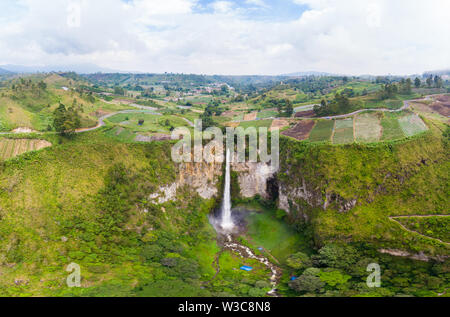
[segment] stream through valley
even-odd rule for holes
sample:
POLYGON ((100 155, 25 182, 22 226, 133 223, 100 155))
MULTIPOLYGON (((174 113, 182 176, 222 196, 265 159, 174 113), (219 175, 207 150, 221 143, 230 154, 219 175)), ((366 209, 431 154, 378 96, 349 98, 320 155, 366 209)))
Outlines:
POLYGON ((259 262, 268 268, 271 272, 270 281, 272 289, 266 294, 270 296, 278 296, 277 291, 277 287, 282 275, 282 270, 274 264, 266 257, 262 255, 258 255, 250 248, 238 242, 237 238, 246 232, 247 226, 245 216, 250 212, 244 209, 236 209, 232 210, 231 206, 230 183, 230 165, 231 159, 229 150, 227 150, 226 159, 225 181, 223 199, 221 209, 210 215, 210 222, 214 227, 218 236, 218 243, 222 250, 217 254, 213 265, 216 270, 216 273, 213 279, 214 280, 220 272, 220 255, 225 251, 229 251, 245 259, 252 259, 259 262))

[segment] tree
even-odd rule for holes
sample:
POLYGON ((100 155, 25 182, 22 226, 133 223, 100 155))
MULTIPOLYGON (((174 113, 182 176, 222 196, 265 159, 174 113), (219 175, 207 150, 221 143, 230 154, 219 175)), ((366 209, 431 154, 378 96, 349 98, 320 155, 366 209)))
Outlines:
POLYGON ((431 75, 427 78, 426 82, 428 87, 431 88, 433 80, 433 76, 431 75))
POLYGON ((313 264, 312 263, 309 257, 305 253, 299 252, 290 256, 286 261, 288 266, 296 270, 304 269, 311 266, 313 264))
POLYGON ((229 93, 229 89, 227 85, 222 85, 221 88, 222 95, 223 94, 225 95, 229 93))
POLYGON ((320 270, 315 268, 309 268, 297 279, 289 283, 289 287, 299 292, 306 292, 310 293, 317 292, 321 291, 325 284, 322 280, 318 277, 320 273, 320 270))
POLYGON ((337 270, 325 270, 321 272, 320 271, 319 276, 320 280, 332 287, 338 286, 338 287, 346 283, 351 277, 350 275, 344 274, 337 270))
POLYGON ((293 105, 291 101, 290 100, 286 100, 286 108, 285 113, 287 117, 291 117, 294 111, 293 109, 293 105))
POLYGON ((416 76, 414 83, 414 84, 416 88, 420 88, 421 84, 421 80, 417 77, 416 76))
POLYGON ((53 114, 53 126, 58 133, 65 135, 71 135, 75 132, 77 128, 80 128, 81 124, 81 119, 78 113, 74 107, 71 107, 67 109, 64 105, 60 103, 60 104, 53 114))
POLYGON ((438 88, 442 88, 442 79, 441 77, 436 75, 434 78, 435 87, 438 88))
POLYGON ((336 268, 340 268, 344 270, 350 269, 354 263, 358 262, 358 254, 355 248, 347 245, 332 244, 328 244, 319 250, 319 265, 324 266, 336 268))
POLYGON ((125 90, 121 87, 117 86, 115 87, 114 88, 114 94, 117 95, 121 95, 121 96, 125 95, 125 90))
POLYGON ((412 82, 410 78, 408 78, 405 83, 404 90, 405 93, 407 94, 411 94, 412 92, 412 82))

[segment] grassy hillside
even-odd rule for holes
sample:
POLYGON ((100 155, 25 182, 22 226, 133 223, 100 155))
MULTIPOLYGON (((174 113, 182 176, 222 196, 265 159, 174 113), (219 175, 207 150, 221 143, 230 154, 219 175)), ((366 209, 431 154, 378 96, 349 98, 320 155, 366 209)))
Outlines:
POLYGON ((60 88, 65 84, 69 85, 73 82, 57 75, 53 74, 42 78, 37 79, 33 77, 29 78, 21 78, 21 81, 9 83, 8 88, 0 89, 0 131, 10 131, 20 127, 28 128, 39 131, 47 131, 51 129, 53 119, 52 115, 54 110, 62 103, 67 106, 73 106, 77 108, 81 116, 81 123, 82 127, 90 127, 95 126, 98 117, 102 114, 119 110, 130 108, 119 104, 107 103, 100 100, 91 95, 78 90, 64 90, 60 88))
POLYGON ((316 241, 319 245, 331 241, 371 241, 380 246, 388 246, 408 249, 414 251, 424 250, 431 254, 448 254, 448 247, 403 230, 389 219, 389 216, 406 215, 446 214, 448 210, 448 172, 449 166, 447 137, 442 137, 442 131, 446 129, 445 125, 436 125, 432 123, 432 130, 404 141, 394 141, 370 145, 350 145, 338 146, 297 142, 287 138, 281 140, 282 171, 289 171, 279 176, 281 182, 289 186, 302 187, 302 178, 308 184, 308 188, 330 204, 328 211, 306 207, 305 202, 299 201, 300 206, 305 206, 304 212, 308 209, 314 226, 316 241), (339 211, 342 204, 354 199, 357 201, 356 207, 348 212, 339 211))
POLYGON ((172 182, 175 178, 176 169, 170 158, 170 147, 163 143, 143 144, 127 144, 117 143, 98 132, 77 136, 72 140, 63 139, 60 145, 55 136, 48 136, 55 146, 36 152, 31 152, 0 164, 0 248, 5 251, 0 254, 0 265, 2 272, 0 279, 0 295, 26 296, 31 295, 109 295, 120 285, 122 294, 137 295, 136 287, 149 281, 172 279, 178 293, 160 293, 160 295, 180 295, 184 291, 202 293, 198 283, 213 274, 211 266, 216 249, 213 231, 207 222, 206 214, 210 211, 211 202, 202 200, 187 191, 181 194, 180 204, 170 203, 158 207, 148 204, 146 193, 151 193, 161 184, 172 182), (82 289, 70 289, 65 286, 66 266, 73 261, 79 264, 82 270, 82 289), (197 253, 190 249, 201 242, 206 249, 203 256, 209 259, 201 262, 197 253), (174 235, 182 238, 174 240, 174 235))

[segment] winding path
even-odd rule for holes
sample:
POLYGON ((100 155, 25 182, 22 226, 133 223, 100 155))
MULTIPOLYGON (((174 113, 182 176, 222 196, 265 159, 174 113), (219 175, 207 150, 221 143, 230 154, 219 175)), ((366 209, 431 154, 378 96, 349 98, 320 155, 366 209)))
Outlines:
POLYGON ((403 105, 401 108, 397 109, 376 108, 370 109, 362 109, 355 111, 351 113, 341 115, 329 116, 324 117, 302 118, 303 119, 330 119, 328 120, 335 119, 344 118, 356 115, 357 114, 369 111, 390 112, 400 112, 402 111, 410 108, 410 106, 409 102, 413 101, 415 100, 411 100, 407 101, 403 101, 403 105))
MULTIPOLYGON (((117 114, 126 113, 138 113, 148 111, 149 114, 162 115, 161 113, 156 112, 157 108, 146 106, 139 105, 135 104, 130 104, 130 106, 140 109, 141 110, 124 110, 107 114, 103 116, 98 119, 98 124, 94 127, 77 129, 75 133, 81 133, 86 132, 93 131, 105 126, 104 120, 117 114)), ((328 119, 328 120, 348 117, 364 112, 370 111, 391 112, 399 112, 410 108, 410 102, 421 100, 423 99, 415 99, 413 100, 403 101, 403 105, 401 108, 393 110, 384 108, 368 109, 362 109, 346 114, 333 116, 319 117, 311 117, 313 118, 305 117, 301 119, 328 119)), ((283 118, 275 117, 271 117, 269 118, 257 118, 256 120, 284 119, 288 118, 282 117, 283 118)), ((57 133, 55 132, 33 132, 29 133, 24 134, 40 134, 57 133)), ((192 127, 194 127, 194 123, 187 119, 183 117, 184 120, 192 127)), ((0 132, 0 135, 16 134, 17 133, 11 132, 0 132)), ((425 96, 424 99, 428 101, 432 96, 425 96)), ((237 121, 231 121, 234 122, 245 122, 242 120, 237 121)))
MULTIPOLYGON (((409 100, 407 101, 405 100, 402 107, 398 109, 376 108, 365 109, 361 109, 350 113, 339 115, 332 116, 318 117, 303 117, 300 119, 324 119, 329 120, 349 117, 353 116, 357 114, 370 111, 389 112, 400 112, 402 111, 410 108, 410 104, 409 103, 417 100, 409 100)), ((283 119, 290 119, 292 118, 284 117, 270 117, 266 118, 258 118, 254 120, 247 120, 250 121, 268 120, 283 119)), ((246 122, 248 121, 242 120, 235 120, 231 122, 246 122)), ((428 95, 425 99, 429 98, 429 96, 428 95)))
POLYGON ((403 229, 411 233, 419 235, 423 237, 437 241, 450 247, 450 243, 440 240, 442 239, 435 238, 428 236, 416 231, 412 230, 408 228, 400 222, 395 219, 402 218, 421 218, 442 217, 450 217, 450 215, 409 215, 405 216, 389 216, 389 220, 396 223, 397 224, 403 229))
MULTIPOLYGON (((147 107, 143 106, 142 110, 124 110, 107 114, 102 116, 98 118, 98 122, 96 126, 93 127, 76 129, 74 133, 82 133, 96 130, 106 125, 105 121, 106 119, 118 114, 135 113, 146 113, 154 115, 158 115, 161 116, 162 114, 154 111, 152 107, 147 107)), ((38 131, 34 132, 23 133, 7 132, 0 132, 0 135, 29 134, 36 134, 40 135, 45 134, 56 134, 56 132, 41 132, 38 131)))

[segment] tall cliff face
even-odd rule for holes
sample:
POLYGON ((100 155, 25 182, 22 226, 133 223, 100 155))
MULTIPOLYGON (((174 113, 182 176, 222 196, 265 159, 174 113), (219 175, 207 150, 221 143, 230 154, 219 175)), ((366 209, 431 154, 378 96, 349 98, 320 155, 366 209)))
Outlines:
POLYGON ((271 199, 268 186, 269 180, 273 178, 276 173, 269 164, 263 163, 236 163, 232 165, 232 170, 238 174, 238 180, 240 189, 240 193, 241 197, 246 198, 251 198, 259 195, 265 199, 271 199))
POLYGON ((150 201, 156 204, 161 204, 170 201, 176 200, 177 194, 177 190, 186 186, 194 192, 198 193, 199 196, 204 199, 209 199, 220 196, 218 191, 219 183, 219 178, 222 174, 222 164, 196 163, 182 163, 178 165, 177 172, 177 177, 175 182, 161 186, 158 190, 149 196, 150 201))
MULTIPOLYGON (((150 200, 156 204, 161 204, 170 201, 176 200, 177 190, 187 185, 193 191, 197 193, 202 199, 220 198, 222 194, 219 191, 220 185, 220 178, 223 174, 223 164, 193 163, 182 163, 178 165, 176 181, 170 184, 161 185, 158 190, 149 196, 150 200)), ((263 163, 231 163, 232 171, 237 173, 240 190, 240 196, 244 198, 251 198, 259 195, 265 199, 271 199, 269 184, 270 180, 274 178, 277 172, 273 170, 270 165, 263 163)))

